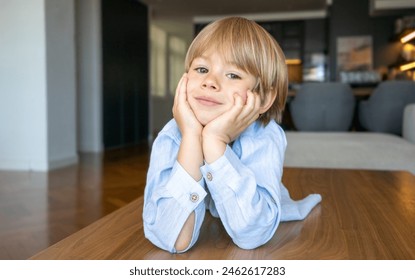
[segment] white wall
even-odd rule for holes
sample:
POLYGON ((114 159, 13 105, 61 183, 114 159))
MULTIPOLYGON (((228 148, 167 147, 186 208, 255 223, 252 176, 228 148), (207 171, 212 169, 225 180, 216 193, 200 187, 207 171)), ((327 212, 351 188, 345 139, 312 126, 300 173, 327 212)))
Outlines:
POLYGON ((42 171, 76 162, 77 158, 76 148, 75 67, 74 42, 74 0, 0 0, 0 157, 0 169, 37 170, 42 171))
POLYGON ((56 168, 77 162, 76 104, 75 49, 75 27, 74 0, 45 0, 46 22, 46 45, 47 77, 47 96, 48 154, 48 162, 49 168, 56 168))
POLYGON ((45 20, 44 0, 27 1, 23 0, 0 0, 0 126, 0 169, 43 169, 47 167, 47 146, 46 83, 45 20))
POLYGON ((76 0, 76 35, 77 47, 76 49, 77 57, 78 109, 78 150, 81 152, 93 152, 97 153, 103 151, 102 134, 102 82, 101 35, 101 0, 76 0))

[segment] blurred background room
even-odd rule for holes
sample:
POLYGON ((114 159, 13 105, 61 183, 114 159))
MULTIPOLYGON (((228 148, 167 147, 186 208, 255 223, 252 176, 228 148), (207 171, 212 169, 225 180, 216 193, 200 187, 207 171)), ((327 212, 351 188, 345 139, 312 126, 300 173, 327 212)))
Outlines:
MULTIPOLYGON (((289 96, 282 125, 292 143, 287 154, 287 164, 302 165, 299 149, 296 145, 303 134, 289 134, 303 131, 341 131, 348 134, 382 132, 407 141, 403 154, 414 155, 415 145, 409 139, 415 130, 410 122, 403 123, 403 112, 406 105, 415 103, 415 0, 274 0, 238 1, 216 0, 205 1, 191 0, 0 0, 0 259, 25 259, 128 203, 143 194, 151 144, 157 134, 172 117, 172 107, 176 85, 184 70, 184 60, 188 46, 196 34, 211 21, 224 16, 239 15, 256 21, 275 37, 285 54, 289 75, 289 96), (387 89, 389 96, 386 103, 399 102, 392 111, 382 111, 393 123, 391 128, 373 112, 367 113, 365 102, 373 103, 382 83, 400 81, 410 83, 387 89), (318 85, 319 89, 319 106, 313 105, 312 116, 306 115, 308 101, 300 105, 303 93, 318 85), (337 98, 331 85, 341 83, 340 92, 346 99, 337 98), (315 115, 323 104, 329 108, 323 117, 315 115), (314 125, 322 122, 321 126, 311 127, 306 122, 312 118, 314 125), (329 115, 331 111, 341 112, 340 116, 329 115), (327 118, 334 122, 327 127, 327 118), (301 114, 295 115, 296 105, 301 114)), ((349 163, 339 162, 339 156, 330 154, 330 165, 368 167, 355 162, 349 163)), ((414 171, 413 162, 396 166, 414 171)), ((415 118, 413 111, 408 111, 406 120, 415 118)), ((377 166, 373 168, 389 168, 388 165, 377 166)))

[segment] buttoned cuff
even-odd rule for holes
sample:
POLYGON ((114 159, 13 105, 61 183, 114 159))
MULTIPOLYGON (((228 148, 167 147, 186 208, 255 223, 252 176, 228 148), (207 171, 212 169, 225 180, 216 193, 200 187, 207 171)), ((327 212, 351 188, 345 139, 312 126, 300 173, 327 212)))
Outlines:
POLYGON ((173 168, 169 182, 166 186, 166 188, 172 197, 174 197, 180 205, 190 213, 202 202, 207 194, 203 186, 203 178, 199 181, 195 181, 186 171, 180 164, 180 163, 176 161, 173 168))
POLYGON ((239 174, 239 172, 245 170, 240 162, 240 160, 231 148, 227 145, 224 155, 219 158, 215 161, 210 164, 205 163, 205 165, 201 167, 201 171, 207 185, 212 196, 216 203, 220 203, 235 195, 235 192, 241 184, 241 179, 244 177, 239 174))

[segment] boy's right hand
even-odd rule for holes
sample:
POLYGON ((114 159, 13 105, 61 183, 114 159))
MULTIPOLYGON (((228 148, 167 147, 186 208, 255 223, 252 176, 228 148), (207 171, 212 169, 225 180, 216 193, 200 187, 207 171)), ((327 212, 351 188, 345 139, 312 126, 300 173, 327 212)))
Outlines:
POLYGON ((196 182, 203 178, 199 167, 203 165, 202 138, 202 125, 197 119, 187 100, 187 85, 188 79, 185 73, 178 84, 174 101, 173 109, 173 115, 175 120, 182 135, 181 141, 177 157, 177 160, 186 171, 196 182))
POLYGON ((201 137, 203 127, 197 119, 187 100, 187 84, 188 80, 186 72, 180 80, 176 89, 173 108, 173 116, 183 136, 194 136, 201 137))

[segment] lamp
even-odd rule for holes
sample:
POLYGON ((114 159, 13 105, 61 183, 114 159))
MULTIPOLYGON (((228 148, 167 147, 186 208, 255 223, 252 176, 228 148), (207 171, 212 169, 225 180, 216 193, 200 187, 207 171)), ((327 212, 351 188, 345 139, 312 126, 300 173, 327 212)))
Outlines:
POLYGON ((286 59, 286 64, 289 65, 299 65, 303 62, 299 59, 286 59))
POLYGON ((415 68, 415 62, 411 62, 400 66, 400 71, 405 71, 409 70, 413 68, 415 68))
POLYGON ((406 43, 415 38, 415 30, 413 30, 413 31, 400 38, 401 43, 406 43))

